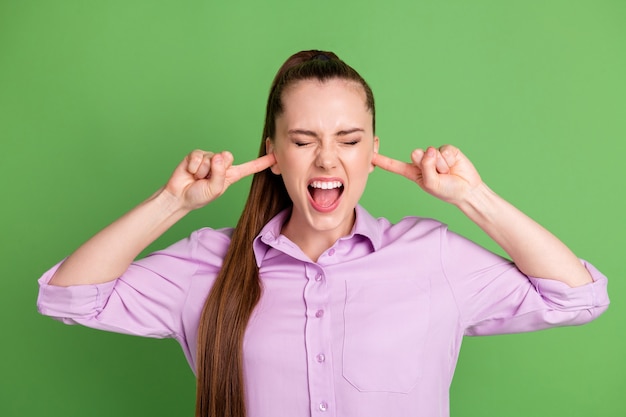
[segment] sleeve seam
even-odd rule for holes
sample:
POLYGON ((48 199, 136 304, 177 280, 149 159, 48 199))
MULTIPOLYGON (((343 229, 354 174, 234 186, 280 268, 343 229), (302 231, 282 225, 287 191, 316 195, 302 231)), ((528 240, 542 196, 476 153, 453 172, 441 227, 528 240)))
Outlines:
POLYGON ((448 274, 446 271, 444 256, 445 252, 444 248, 445 242, 444 235, 446 230, 446 226, 441 225, 439 234, 440 240, 439 244, 440 250, 440 265, 442 273, 450 290, 452 297, 454 301, 461 324, 463 328, 466 328, 466 321, 463 314, 461 309, 453 286, 450 281, 448 274))
MULTIPOLYGON (((178 318, 179 328, 184 333, 183 314, 184 308, 189 298, 190 290, 192 285, 193 279, 197 273, 199 266, 198 262, 194 262, 195 266, 194 271, 190 275, 190 277, 183 302, 179 310, 177 320, 178 318)), ((198 231, 196 230, 191 234, 190 238, 192 241, 191 258, 195 260, 197 255, 198 241, 198 231)), ((173 332, 173 337, 178 340, 185 339, 183 335, 176 332, 173 332)))

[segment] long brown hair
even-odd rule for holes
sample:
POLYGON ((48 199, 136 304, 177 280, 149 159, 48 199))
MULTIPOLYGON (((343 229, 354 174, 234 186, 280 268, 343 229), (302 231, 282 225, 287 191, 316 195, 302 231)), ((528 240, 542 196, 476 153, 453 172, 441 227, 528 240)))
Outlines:
MULTIPOLYGON (((197 384, 196 417, 246 417, 242 349, 245 330, 253 310, 260 298, 262 289, 259 279, 259 273, 251 243, 268 221, 282 210, 289 208, 292 204, 281 177, 274 175, 267 169, 254 175, 246 204, 235 229, 221 269, 204 305, 199 324, 197 354, 197 384)), ((362 85, 365 91, 367 108, 375 115, 373 94, 365 80, 353 69, 331 52, 312 50, 295 53, 281 66, 272 84, 269 95, 259 157, 266 154, 265 138, 275 139, 275 119, 283 112, 282 93, 287 87, 300 80, 315 79, 322 81, 337 78, 355 81, 362 85)))

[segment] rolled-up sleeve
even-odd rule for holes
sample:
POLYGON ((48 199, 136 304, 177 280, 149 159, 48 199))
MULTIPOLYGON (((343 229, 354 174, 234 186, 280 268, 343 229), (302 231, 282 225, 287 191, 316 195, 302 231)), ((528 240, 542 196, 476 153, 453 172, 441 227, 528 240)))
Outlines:
POLYGON ((193 278, 200 267, 205 275, 214 276, 219 271, 225 251, 229 243, 229 235, 212 230, 203 229, 194 233, 188 238, 180 241, 163 250, 153 253, 142 259, 132 263, 126 272, 116 280, 102 284, 62 287, 50 285, 49 282, 61 263, 57 264, 39 279, 39 291, 37 306, 40 313, 54 318, 68 324, 80 324, 88 327, 120 333, 159 338, 173 337, 178 338, 183 332, 182 316, 193 278), (213 243, 210 248, 202 245, 202 253, 198 256, 198 241, 203 238, 213 243))
POLYGON ((49 282, 63 262, 60 262, 48 271, 38 280, 39 288, 39 292, 37 302, 38 311, 42 314, 59 320, 67 324, 78 324, 74 319, 83 320, 93 318, 103 309, 105 304, 115 287, 116 281, 95 285, 82 285, 65 287, 50 285, 49 282))
POLYGON ((592 283, 573 288, 562 282, 555 280, 530 277, 524 274, 510 261, 497 255, 462 237, 444 229, 442 233, 442 261, 444 272, 452 289, 459 310, 466 335, 488 335, 534 331, 559 326, 580 325, 594 320, 608 308, 607 278, 588 262, 581 260, 593 279, 592 283))

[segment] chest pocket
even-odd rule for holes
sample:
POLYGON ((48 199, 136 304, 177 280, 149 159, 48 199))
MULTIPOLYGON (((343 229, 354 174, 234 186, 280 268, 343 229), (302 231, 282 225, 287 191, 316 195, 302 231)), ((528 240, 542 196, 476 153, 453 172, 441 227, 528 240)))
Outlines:
POLYGON ((417 384, 421 373, 420 353, 425 342, 430 320, 430 301, 427 283, 418 283, 416 278, 399 280, 381 280, 365 282, 358 280, 350 280, 346 282, 346 300, 344 310, 344 321, 345 327, 343 353, 343 377, 359 391, 369 391, 407 393, 417 384))

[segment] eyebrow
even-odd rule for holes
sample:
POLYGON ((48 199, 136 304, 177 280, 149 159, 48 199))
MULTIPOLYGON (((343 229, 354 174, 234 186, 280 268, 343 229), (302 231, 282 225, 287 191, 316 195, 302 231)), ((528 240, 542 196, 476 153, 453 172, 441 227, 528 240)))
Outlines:
MULTIPOLYGON (((301 135, 313 137, 318 137, 317 133, 313 131, 302 129, 291 129, 286 132, 290 135, 301 135)), ((345 136, 353 133, 360 132, 364 132, 364 129, 358 128, 350 128, 352 129, 342 130, 337 132, 335 136, 345 136)))

